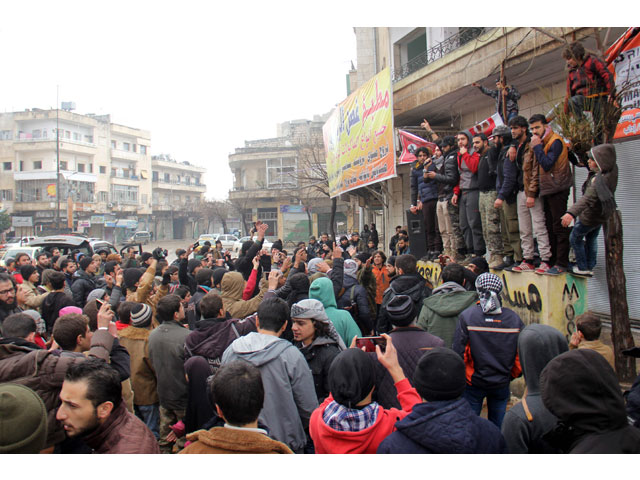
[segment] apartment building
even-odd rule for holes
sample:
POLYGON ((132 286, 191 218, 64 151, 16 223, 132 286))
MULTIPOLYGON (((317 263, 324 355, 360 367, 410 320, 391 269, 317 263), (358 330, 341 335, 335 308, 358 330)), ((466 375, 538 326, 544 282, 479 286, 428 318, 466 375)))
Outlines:
MULTIPOLYGON (((173 237, 173 224, 167 234, 168 224, 154 222, 155 213, 163 217, 164 211, 154 212, 152 201, 152 182, 151 136, 148 131, 112 123, 109 115, 77 114, 68 109, 48 110, 34 108, 23 111, 0 114, 0 196, 1 208, 12 215, 15 233, 44 235, 64 231, 81 231, 92 237, 99 237, 118 243, 137 230, 149 230, 167 239, 173 237), (58 157, 60 175, 58 180, 58 157)), ((186 171, 175 178, 179 183, 175 189, 195 189, 195 193, 187 196, 195 201, 195 197, 202 196, 205 188, 200 182, 204 169, 182 164, 179 169, 186 171), (182 185, 185 178, 193 178, 193 185, 182 185)), ((165 183, 155 182, 162 192, 165 183)), ((182 200, 174 205, 185 206, 182 200)))
MULTIPOLYGON (((325 170, 325 155, 322 140, 322 127, 329 115, 315 116, 313 120, 296 120, 279 124, 276 137, 256 140, 246 140, 244 147, 238 148, 229 157, 229 165, 234 176, 233 188, 229 193, 229 200, 242 215, 246 226, 242 230, 244 235, 252 223, 259 220, 270 225, 266 236, 281 239, 287 244, 308 240, 310 234, 318 236, 321 231, 330 231, 331 199, 320 191, 323 178, 320 169, 325 170)), ((336 213, 337 232, 345 232, 353 228, 353 206, 340 201, 336 213)))
POLYGON ((202 233, 206 233, 203 229, 204 221, 200 213, 206 188, 202 181, 207 169, 191 165, 188 161, 178 162, 168 154, 152 155, 152 207, 153 211, 152 230, 157 233, 157 240, 195 238, 202 233))

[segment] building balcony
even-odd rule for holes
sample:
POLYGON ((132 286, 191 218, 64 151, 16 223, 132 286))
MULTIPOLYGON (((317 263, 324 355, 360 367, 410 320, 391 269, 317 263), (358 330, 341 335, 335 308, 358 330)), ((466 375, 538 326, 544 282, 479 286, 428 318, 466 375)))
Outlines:
MULTIPOLYGON (((18 152, 25 151, 55 151, 57 147, 56 142, 56 137, 52 138, 41 138, 37 139, 29 138, 21 138, 14 140, 14 150, 18 152)), ((61 152, 65 152, 78 153, 88 155, 95 155, 97 147, 94 143, 86 142, 64 138, 60 138, 59 143, 59 148, 61 152)))
POLYGON ((173 204, 159 203, 152 203, 152 209, 154 213, 159 212, 179 212, 177 211, 194 213, 203 206, 201 203, 188 202, 174 202, 173 204))
POLYGON ((152 188, 155 190, 180 191, 186 191, 200 193, 205 193, 206 189, 206 186, 202 184, 190 184, 182 183, 166 182, 158 180, 152 182, 152 188))
POLYGON ((111 148, 111 157, 114 158, 132 161, 139 162, 144 161, 148 156, 140 153, 111 148))

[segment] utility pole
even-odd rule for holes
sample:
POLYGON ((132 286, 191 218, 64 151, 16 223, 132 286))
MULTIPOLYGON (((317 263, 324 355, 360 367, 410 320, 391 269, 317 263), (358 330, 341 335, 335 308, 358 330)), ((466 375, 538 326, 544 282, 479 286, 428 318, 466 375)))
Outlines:
POLYGON ((56 180, 56 200, 57 204, 56 215, 56 221, 58 233, 60 232, 60 168, 59 145, 59 85, 57 85, 56 106, 56 173, 57 171, 56 180))

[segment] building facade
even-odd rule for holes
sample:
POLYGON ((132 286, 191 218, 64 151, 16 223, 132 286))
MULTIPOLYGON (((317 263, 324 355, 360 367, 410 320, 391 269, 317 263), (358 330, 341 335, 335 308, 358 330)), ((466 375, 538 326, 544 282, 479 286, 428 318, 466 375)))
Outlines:
MULTIPOLYGON (((246 235, 251 223, 259 220, 270 225, 266 236, 283 239, 284 245, 290 247, 297 241, 307 241, 310 235, 318 236, 322 231, 330 231, 331 201, 324 186, 326 170, 324 148, 322 141, 322 127, 329 115, 315 116, 313 120, 295 120, 278 125, 276 138, 245 141, 244 147, 238 148, 229 157, 229 165, 234 175, 233 189, 229 193, 229 200, 237 212, 242 215, 244 223, 242 234, 246 235)), ((337 233, 345 233, 354 227, 354 206, 338 200, 336 216, 337 233)))
MULTIPOLYGON (((166 213, 154 211, 152 199, 152 174, 151 137, 148 131, 112 123, 109 115, 82 115, 66 110, 44 110, 35 108, 23 111, 0 114, 0 196, 1 208, 13 217, 13 231, 19 235, 45 235, 54 233, 77 231, 116 243, 121 242, 136 230, 156 231, 155 213, 166 213)), ((191 176, 199 182, 187 188, 196 189, 190 198, 201 197, 205 189, 200 180, 204 169, 181 164, 177 170, 195 170, 191 176)), ((177 204, 186 211, 193 211, 182 202, 177 204)), ((184 189, 181 181, 176 190, 184 189)), ((159 228, 166 229, 166 224, 160 223, 159 228)), ((188 178, 188 173, 177 178, 188 178)), ((162 190, 163 182, 156 185, 162 190)))

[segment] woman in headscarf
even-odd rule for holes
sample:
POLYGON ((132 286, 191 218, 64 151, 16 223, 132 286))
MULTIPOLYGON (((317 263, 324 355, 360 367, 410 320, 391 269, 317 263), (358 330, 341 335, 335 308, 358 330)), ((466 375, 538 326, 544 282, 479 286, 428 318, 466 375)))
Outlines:
POLYGON ((389 336, 385 334, 386 348, 384 353, 376 346, 377 359, 388 371, 394 382, 402 409, 385 409, 372 400, 375 380, 374 359, 363 351, 356 348, 350 348, 342 352, 334 359, 329 370, 329 385, 331 394, 311 415, 309 427, 316 453, 338 454, 351 453, 374 454, 380 443, 395 430, 395 424, 410 413, 414 405, 422 402, 421 398, 406 378, 398 362, 397 353, 389 336))
POLYGON ((292 305, 291 310, 292 329, 294 344, 298 347, 305 358, 313 375, 316 394, 320 403, 329 395, 328 374, 332 361, 345 346, 329 319, 321 302, 313 299, 306 299, 292 305))

